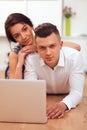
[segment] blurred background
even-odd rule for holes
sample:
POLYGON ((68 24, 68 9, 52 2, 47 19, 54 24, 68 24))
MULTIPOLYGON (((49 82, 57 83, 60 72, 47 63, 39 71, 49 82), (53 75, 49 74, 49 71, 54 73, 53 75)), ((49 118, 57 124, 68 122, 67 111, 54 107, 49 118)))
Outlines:
POLYGON ((5 33, 4 27, 4 23, 8 15, 12 13, 19 12, 24 14, 30 17, 35 27, 41 23, 46 22, 50 22, 56 25, 58 28, 61 35, 62 40, 67 41, 75 42, 81 46, 81 51, 83 55, 85 63, 85 64, 84 68, 87 73, 87 50, 86 52, 87 44, 87 14, 86 16, 87 8, 87 0, 0 0, 0 38, 0 74, 1 76, 6 67, 8 63, 8 54, 10 51, 10 45, 7 40, 5 33), (64 12, 63 12, 66 7, 71 9, 70 10, 72 11, 67 13, 71 13, 70 20, 70 32, 68 35, 64 32, 66 32, 66 18, 64 12))

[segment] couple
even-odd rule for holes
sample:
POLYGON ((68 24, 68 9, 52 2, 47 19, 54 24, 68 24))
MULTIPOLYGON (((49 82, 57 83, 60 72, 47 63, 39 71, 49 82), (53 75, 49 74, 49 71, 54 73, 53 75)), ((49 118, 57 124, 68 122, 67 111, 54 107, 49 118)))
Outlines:
POLYGON ((60 118, 64 116, 65 111, 69 110, 72 108, 76 107, 76 105, 78 105, 82 98, 84 83, 84 82, 83 59, 81 53, 75 49, 72 49, 78 47, 78 49, 80 49, 78 45, 70 43, 71 47, 64 47, 64 44, 68 46, 68 44, 61 41, 61 38, 58 30, 55 25, 54 25, 50 23, 44 23, 40 25, 34 29, 31 21, 29 18, 22 14, 16 13, 13 14, 9 15, 5 23, 5 29, 7 37, 9 41, 17 42, 19 43, 17 47, 13 48, 9 56, 9 78, 22 79, 22 78, 27 79, 42 79, 46 80, 47 88, 47 93, 56 94, 66 94, 68 95, 64 97, 62 101, 58 102, 49 108, 47 108, 47 117, 51 119, 60 118), (24 72, 24 76, 23 78, 23 74, 24 72))

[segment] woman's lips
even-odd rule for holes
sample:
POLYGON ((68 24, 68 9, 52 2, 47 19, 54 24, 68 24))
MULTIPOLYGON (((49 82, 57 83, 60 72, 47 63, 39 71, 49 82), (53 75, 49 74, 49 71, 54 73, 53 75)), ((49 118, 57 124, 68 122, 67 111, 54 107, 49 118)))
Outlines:
POLYGON ((31 44, 32 39, 28 39, 23 42, 25 44, 31 44))

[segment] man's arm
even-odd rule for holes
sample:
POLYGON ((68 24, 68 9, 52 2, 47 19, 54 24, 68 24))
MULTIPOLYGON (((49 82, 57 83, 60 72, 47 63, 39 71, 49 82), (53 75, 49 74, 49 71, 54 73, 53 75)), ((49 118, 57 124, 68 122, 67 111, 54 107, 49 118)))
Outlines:
POLYGON ((68 107, 69 111, 71 108, 77 107, 75 106, 79 104, 81 100, 83 95, 84 81, 85 76, 84 75, 84 63, 83 58, 81 54, 82 53, 78 53, 78 55, 75 55, 75 59, 74 62, 72 66, 72 71, 69 78, 70 90, 70 91, 69 95, 64 98, 63 101, 68 107))
POLYGON ((84 85, 84 74, 83 65, 84 67, 83 63, 82 59, 83 59, 81 55, 80 54, 79 52, 78 55, 75 55, 74 63, 72 65, 72 71, 69 78, 70 88, 70 93, 61 101, 56 103, 49 108, 47 110, 47 114, 48 118, 54 119, 55 118, 59 118, 63 117, 66 110, 70 110, 72 108, 76 107, 76 104, 77 106, 80 102, 82 98, 84 85))

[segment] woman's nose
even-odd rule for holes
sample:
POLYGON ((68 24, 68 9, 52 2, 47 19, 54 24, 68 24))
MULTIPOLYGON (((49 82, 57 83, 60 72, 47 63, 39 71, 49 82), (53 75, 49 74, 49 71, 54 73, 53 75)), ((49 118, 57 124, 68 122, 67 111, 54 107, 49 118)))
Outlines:
POLYGON ((24 33, 21 33, 21 34, 22 39, 26 39, 24 38, 26 37, 24 33))

